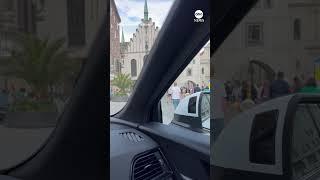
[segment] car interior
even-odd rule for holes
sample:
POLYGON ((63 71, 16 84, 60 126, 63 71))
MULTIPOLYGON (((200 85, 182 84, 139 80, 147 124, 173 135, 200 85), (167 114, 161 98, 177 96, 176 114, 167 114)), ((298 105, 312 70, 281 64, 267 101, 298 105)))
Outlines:
POLYGON ((105 115, 107 107, 106 102, 106 98, 107 86, 105 85, 106 73, 106 61, 108 45, 108 38, 105 32, 105 28, 109 26, 109 18, 105 18, 99 29, 88 56, 88 61, 85 62, 74 88, 74 92, 58 119, 57 125, 47 140, 33 155, 14 167, 0 171, 0 180, 21 180, 80 179, 104 179, 107 175, 106 163, 108 160, 108 153, 109 149, 106 141, 107 137, 106 128, 109 124, 102 119, 107 119, 105 115))
POLYGON ((163 95, 173 82, 210 38, 210 30, 209 1, 200 1, 195 4, 192 0, 176 0, 171 9, 148 56, 148 63, 143 69, 135 85, 133 92, 129 98, 128 102, 120 112, 111 117, 110 126, 110 179, 182 179, 182 177, 187 177, 193 179, 209 179, 210 173, 210 136, 198 132, 192 131, 184 127, 172 123, 168 125, 162 124, 162 118, 160 100, 163 95), (194 14, 195 8, 203 10, 205 23, 194 23, 194 14))
POLYGON ((173 123, 166 125, 162 124, 162 114, 160 100, 170 86, 201 48, 212 38, 215 42, 211 51, 211 55, 215 52, 228 35, 257 0, 240 1, 236 0, 224 1, 213 1, 205 0, 197 2, 190 0, 176 0, 173 5, 168 16, 148 57, 148 62, 141 73, 127 104, 121 111, 111 117, 109 122, 106 91, 108 92, 105 79, 109 79, 107 71, 107 63, 109 40, 105 28, 109 28, 109 17, 105 18, 91 49, 88 58, 75 85, 75 91, 59 118, 56 127, 46 142, 41 148, 30 157, 15 167, 1 171, 0 180, 7 180, 80 179, 105 179, 110 168, 110 179, 182 179, 186 177, 193 179, 210 179, 210 136, 186 128, 173 123), (204 12, 204 23, 194 23, 194 17, 195 6, 204 12), (212 24, 211 33, 215 37, 210 37, 210 24, 212 24), (209 17, 211 11, 213 16, 209 17), (108 130, 110 125, 110 135, 108 130))

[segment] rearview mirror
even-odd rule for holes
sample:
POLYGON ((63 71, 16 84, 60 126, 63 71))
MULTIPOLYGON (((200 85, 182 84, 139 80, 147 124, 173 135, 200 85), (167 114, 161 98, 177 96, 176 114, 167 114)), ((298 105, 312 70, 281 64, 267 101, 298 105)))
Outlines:
POLYGON ((192 94, 183 98, 178 105, 174 113, 174 117, 172 123, 180 125, 199 132, 208 131, 210 130, 210 93, 208 92, 198 92, 193 94, 192 94))

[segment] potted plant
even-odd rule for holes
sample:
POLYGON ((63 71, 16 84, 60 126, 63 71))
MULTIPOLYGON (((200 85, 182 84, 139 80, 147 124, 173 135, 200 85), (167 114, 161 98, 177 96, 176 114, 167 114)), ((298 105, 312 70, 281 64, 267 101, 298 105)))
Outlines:
POLYGON ((65 41, 63 38, 54 40, 50 40, 47 38, 41 39, 31 34, 18 34, 17 38, 15 42, 18 48, 11 52, 10 60, 6 64, 6 72, 2 72, 2 74, 9 78, 12 77, 25 80, 31 88, 33 96, 29 96, 27 92, 23 92, 24 95, 14 101, 10 106, 5 120, 9 126, 30 127, 39 127, 55 126, 56 117, 58 115, 56 106, 54 102, 54 98, 49 89, 54 86, 60 84, 66 80, 66 77, 70 77, 78 68, 73 59, 68 58, 68 53, 63 48, 65 41))
POLYGON ((126 102, 128 99, 128 94, 132 88, 133 82, 130 78, 130 75, 128 74, 123 74, 119 73, 112 81, 111 84, 116 87, 117 87, 118 91, 114 92, 112 97, 111 98, 112 101, 117 102, 126 102))

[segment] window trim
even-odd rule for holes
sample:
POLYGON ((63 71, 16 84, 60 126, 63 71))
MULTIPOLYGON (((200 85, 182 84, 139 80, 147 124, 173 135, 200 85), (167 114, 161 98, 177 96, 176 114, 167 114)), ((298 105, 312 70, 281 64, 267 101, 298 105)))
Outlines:
POLYGON ((301 19, 297 17, 295 19, 294 17, 293 24, 293 40, 297 41, 301 40, 301 34, 302 36, 301 29, 301 19))
POLYGON ((137 65, 137 60, 136 59, 132 59, 130 60, 131 68, 130 70, 132 71, 130 73, 131 77, 137 77, 137 68, 138 70, 137 65), (135 69, 133 69, 133 65, 132 65, 134 61, 135 65, 135 69), (133 73, 134 72, 136 73, 133 73))
POLYGON ((264 23, 262 22, 249 22, 245 23, 245 43, 246 47, 257 47, 264 46, 264 23), (254 25, 258 25, 260 27, 260 31, 259 36, 260 36, 260 40, 255 43, 249 43, 249 26, 253 26, 254 25))
POLYGON ((11 45, 11 41, 9 36, 10 36, 8 32, 2 31, 4 32, 0 32, 0 57, 9 57, 10 55, 10 49, 12 48, 11 45))

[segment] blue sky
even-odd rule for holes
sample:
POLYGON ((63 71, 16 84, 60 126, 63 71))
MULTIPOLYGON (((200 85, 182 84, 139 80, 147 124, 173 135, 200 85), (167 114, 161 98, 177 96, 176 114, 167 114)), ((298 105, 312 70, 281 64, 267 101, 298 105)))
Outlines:
MULTIPOLYGON (((115 0, 119 14, 121 18, 120 29, 120 34, 123 26, 125 41, 129 41, 144 16, 144 4, 145 0, 115 0)), ((162 25, 174 1, 175 0, 148 0, 148 5, 149 15, 155 23, 155 24, 161 28, 162 25)))

